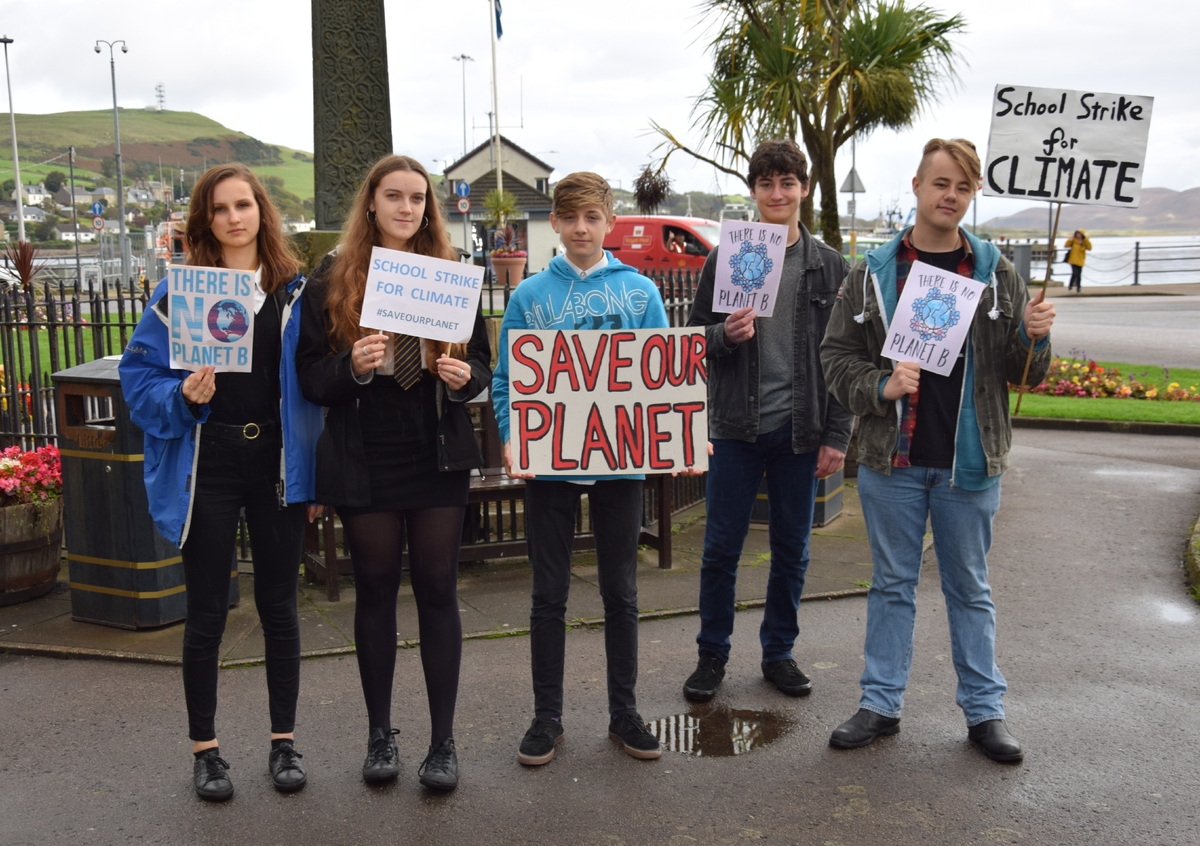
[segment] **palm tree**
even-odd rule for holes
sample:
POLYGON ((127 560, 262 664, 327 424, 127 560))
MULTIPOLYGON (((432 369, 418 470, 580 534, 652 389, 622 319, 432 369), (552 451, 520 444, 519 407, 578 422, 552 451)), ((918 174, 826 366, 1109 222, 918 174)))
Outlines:
MULTIPOLYGON (((662 136, 660 169, 674 151, 681 151, 743 180, 752 150, 760 141, 778 137, 801 141, 809 153, 812 180, 821 188, 821 235, 830 246, 841 247, 834 163, 837 150, 852 137, 881 127, 897 129, 911 125, 924 107, 937 99, 937 83, 956 78, 951 36, 965 29, 962 15, 947 17, 922 5, 909 6, 902 0, 879 0, 871 5, 852 0, 705 0, 705 5, 718 16, 717 31, 709 46, 714 66, 693 111, 693 127, 705 140, 697 147, 688 146, 666 128, 652 121, 652 128, 662 136)), ((802 207, 802 222, 813 229, 813 200, 811 194, 802 207)))

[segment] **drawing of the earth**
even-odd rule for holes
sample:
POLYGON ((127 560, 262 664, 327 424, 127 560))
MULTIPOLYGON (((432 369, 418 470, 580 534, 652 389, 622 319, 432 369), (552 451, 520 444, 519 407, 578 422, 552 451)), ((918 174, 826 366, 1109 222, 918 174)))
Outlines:
POLYGON ((207 321, 210 332, 216 340, 227 343, 237 342, 246 335, 249 327, 249 314, 245 308, 240 302, 233 300, 221 300, 214 305, 209 312, 207 321))
POLYGON ((918 334, 921 339, 927 341, 932 340, 943 341, 947 336, 950 328, 958 324, 961 318, 960 312, 955 308, 956 300, 954 295, 933 289, 924 297, 913 301, 913 317, 910 324, 910 330, 918 334))
POLYGON ((731 270, 731 283, 748 293, 763 287, 766 277, 772 271, 773 263, 767 256, 767 248, 765 244, 752 245, 747 241, 743 241, 738 253, 730 258, 729 263, 731 270))

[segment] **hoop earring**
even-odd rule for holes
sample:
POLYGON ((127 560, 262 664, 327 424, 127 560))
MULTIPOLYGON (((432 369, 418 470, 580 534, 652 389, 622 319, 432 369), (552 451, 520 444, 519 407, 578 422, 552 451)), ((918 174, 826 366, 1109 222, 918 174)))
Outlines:
POLYGON ((423 216, 423 224, 421 228, 424 229, 428 227, 429 223, 429 219, 427 216, 423 216))
POLYGON ((372 226, 377 226, 377 216, 374 211, 368 210, 366 213, 366 218, 372 226))

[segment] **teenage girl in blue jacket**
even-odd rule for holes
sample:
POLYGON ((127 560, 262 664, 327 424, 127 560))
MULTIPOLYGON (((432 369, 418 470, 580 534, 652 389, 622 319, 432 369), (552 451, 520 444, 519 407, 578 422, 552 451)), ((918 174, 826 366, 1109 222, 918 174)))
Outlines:
POLYGON ((254 596, 264 635, 271 725, 269 767, 275 788, 288 793, 305 785, 306 773, 293 742, 300 672, 300 639, 297 602, 297 583, 307 502, 314 500, 315 444, 322 428, 322 409, 306 401, 299 390, 294 360, 299 328, 299 301, 306 282, 283 236, 280 218, 258 179, 242 164, 212 167, 195 183, 186 231, 189 265, 216 266, 256 272, 252 372, 216 374, 210 365, 193 372, 171 368, 167 282, 159 283, 118 367, 132 419, 145 433, 144 473, 151 515, 163 536, 181 547, 187 592, 187 611, 183 647, 183 679, 194 758, 194 786, 200 798, 218 802, 232 797, 233 787, 215 733, 218 655, 228 611, 231 566, 240 511, 245 509, 254 563, 254 596))

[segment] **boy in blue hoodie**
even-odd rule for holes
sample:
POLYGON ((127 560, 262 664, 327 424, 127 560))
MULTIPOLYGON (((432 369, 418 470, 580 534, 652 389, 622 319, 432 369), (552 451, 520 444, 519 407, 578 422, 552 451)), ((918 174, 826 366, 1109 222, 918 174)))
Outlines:
POLYGON ((1053 305, 1039 298, 1031 302, 1024 282, 995 246, 967 233, 959 227, 980 182, 980 160, 970 141, 934 139, 928 142, 912 183, 916 201, 916 224, 854 266, 841 289, 820 351, 829 392, 860 419, 858 488, 873 555, 859 711, 831 733, 830 746, 845 749, 861 748, 881 736, 897 734, 911 662, 918 584, 927 519, 931 524, 941 586, 946 600, 954 666, 958 677, 957 700, 967 720, 968 738, 993 760, 1017 763, 1023 756, 1021 745, 1007 729, 1002 698, 1008 687, 995 661, 995 610, 987 577, 987 557, 1011 440, 1007 382, 1019 383, 1032 346, 1028 384, 1038 385, 1050 363, 1049 333, 1055 316, 1053 305), (913 262, 917 261, 988 284, 977 306, 966 342, 950 375, 943 376, 883 357, 882 348, 913 262))
POLYGON ((499 360, 493 376, 492 399, 509 476, 527 479, 525 509, 527 544, 533 575, 530 637, 535 716, 519 747, 518 762, 532 766, 549 763, 563 737, 562 718, 566 614, 576 516, 581 495, 587 492, 596 545, 599 585, 605 612, 605 639, 611 738, 623 744, 626 753, 641 759, 657 759, 661 754, 658 742, 637 712, 635 696, 638 620, 636 569, 641 520, 643 475, 608 476, 566 475, 536 477, 513 469, 509 413, 508 336, 511 330, 592 330, 666 328, 669 322, 656 285, 603 250, 603 240, 615 223, 612 191, 603 177, 586 172, 569 174, 555 186, 551 222, 566 252, 552 260, 548 269, 523 281, 513 292, 506 310, 499 338, 499 360))

